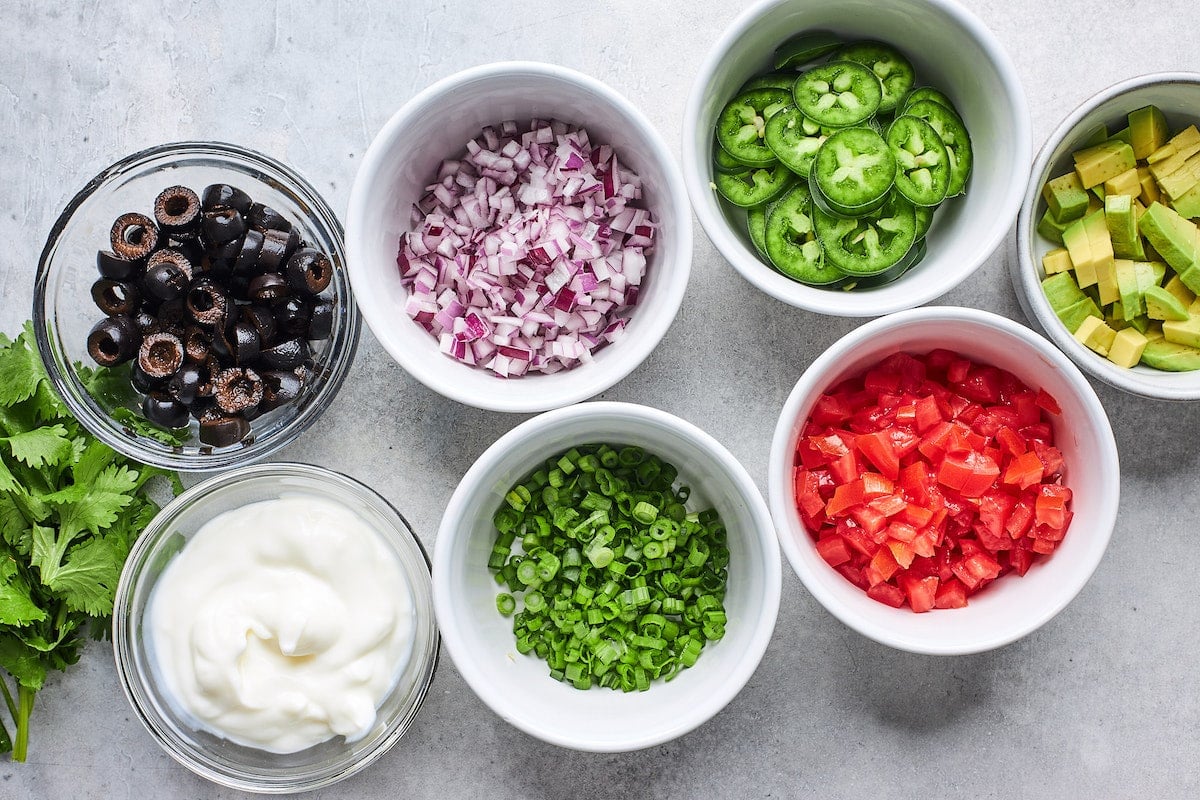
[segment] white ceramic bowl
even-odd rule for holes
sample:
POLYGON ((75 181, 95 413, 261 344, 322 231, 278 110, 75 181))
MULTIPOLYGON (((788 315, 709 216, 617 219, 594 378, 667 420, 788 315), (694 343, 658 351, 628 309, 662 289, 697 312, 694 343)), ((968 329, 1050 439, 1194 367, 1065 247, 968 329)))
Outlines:
POLYGON ((764 0, 741 14, 709 52, 689 95, 683 122, 683 168, 688 190, 701 225, 723 256, 751 283, 782 302, 822 314, 867 318, 917 306, 939 297, 970 275, 991 255, 1013 224, 1024 188, 1025 166, 1031 158, 1030 122, 1024 93, 1012 62, 995 37, 975 16, 953 0, 764 0), (913 62, 919 83, 945 90, 962 115, 971 136, 975 160, 965 196, 949 200, 939 208, 927 238, 929 255, 917 266, 893 283, 878 288, 849 291, 806 286, 782 275, 760 260, 745 231, 744 214, 721 201, 711 186, 713 133, 718 114, 746 80, 769 69, 774 49, 791 35, 813 28, 830 29, 850 39, 870 38, 886 41, 901 49, 913 62))
POLYGON ((1172 132, 1200 121, 1200 73, 1156 73, 1135 78, 1116 84, 1091 98, 1069 115, 1050 136, 1034 163, 1017 225, 1018 260, 1010 263, 1010 274, 1019 300, 1028 318, 1035 321, 1051 340, 1083 369, 1109 385, 1137 395, 1168 400, 1200 400, 1200 371, 1179 373, 1166 372, 1139 365, 1129 369, 1118 366, 1076 341, 1051 308, 1039 283, 1045 276, 1041 263, 1042 256, 1056 245, 1038 235, 1036 228, 1047 207, 1040 191, 1047 180, 1069 171, 1073 164, 1071 156, 1100 125, 1107 124, 1112 131, 1125 127, 1128 113, 1147 105, 1157 105, 1165 114, 1172 132))
POLYGON ((560 746, 595 752, 627 752, 665 742, 694 729, 722 709, 746 683, 759 663, 774 628, 780 596, 780 557, 768 511, 756 486, 740 463, 719 443, 695 426, 665 412, 634 404, 594 402, 548 412, 519 425, 492 445, 466 473, 453 495, 441 522, 435 549, 433 575, 435 611, 446 647, 469 686, 502 718, 531 735, 560 746), (597 687, 583 692, 549 677, 545 661, 516 653, 511 619, 499 616, 494 601, 499 590, 486 564, 496 535, 491 520, 509 488, 549 457, 578 444, 600 443, 638 445, 679 468, 680 481, 693 489, 688 508, 715 508, 726 526, 730 560, 725 607, 729 620, 725 637, 705 647, 696 665, 679 673, 670 683, 655 682, 646 692, 625 693, 597 687))
POLYGON ((692 239, 691 217, 680 172, 663 141, 644 115, 621 95, 595 79, 559 66, 529 62, 503 62, 472 68, 439 81, 417 95, 392 116, 373 141, 363 159, 352 190, 346 226, 347 259, 353 291, 369 327, 388 353, 417 380, 447 397, 477 407, 506 412, 540 411, 584 400, 607 389, 635 369, 661 340, 678 311, 689 277, 692 239), (597 351, 593 362, 551 375, 531 375, 501 381, 488 371, 463 364, 439 352, 437 340, 403 313, 406 295, 395 260, 401 235, 410 230, 410 209, 433 180, 441 160, 457 157, 483 127, 511 119, 524 123, 533 118, 558 119, 587 128, 593 142, 613 145, 621 162, 631 167, 643 179, 643 203, 661 223, 637 304, 621 339, 597 351))
POLYGON ((770 505, 784 553, 806 588, 837 618, 864 635, 898 649, 937 655, 975 653, 1005 645, 1037 629, 1064 608, 1084 586, 1104 555, 1116 518, 1120 488, 1118 454, 1109 422, 1091 385, 1065 356, 1028 328, 988 312, 957 307, 931 307, 897 313, 865 324, 836 342, 807 369, 786 401, 775 430, 768 468, 770 505), (906 608, 894 609, 873 600, 823 561, 797 512, 793 484, 794 454, 799 435, 818 397, 835 383, 861 372, 896 351, 923 353, 936 348, 953 349, 974 360, 1009 370, 1032 388, 1042 387, 1057 399, 1063 413, 1054 423, 1055 439, 1065 458, 1065 484, 1072 488, 1074 517, 1064 541, 1050 558, 1037 562, 1024 577, 1006 576, 970 598, 968 607, 917 614, 906 608))

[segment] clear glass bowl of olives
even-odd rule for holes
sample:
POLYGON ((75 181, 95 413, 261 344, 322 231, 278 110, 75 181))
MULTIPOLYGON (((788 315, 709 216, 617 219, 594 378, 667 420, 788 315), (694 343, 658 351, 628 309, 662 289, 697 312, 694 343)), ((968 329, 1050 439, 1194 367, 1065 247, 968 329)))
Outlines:
POLYGON ((35 288, 34 323, 40 355, 60 396, 86 429, 115 449, 146 464, 177 470, 217 470, 258 460, 285 446, 315 422, 335 397, 354 358, 362 322, 346 277, 342 227, 333 211, 310 184, 288 166, 245 148, 218 142, 183 142, 156 146, 128 156, 97 175, 71 200, 51 230, 40 260, 35 288))

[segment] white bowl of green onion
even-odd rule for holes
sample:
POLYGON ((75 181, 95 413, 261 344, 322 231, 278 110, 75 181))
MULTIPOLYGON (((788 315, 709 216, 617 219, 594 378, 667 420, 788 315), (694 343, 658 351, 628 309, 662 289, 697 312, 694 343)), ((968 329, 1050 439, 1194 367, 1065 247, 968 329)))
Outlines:
POLYGON ((622 752, 653 746, 683 735, 715 715, 741 690, 757 667, 773 631, 780 599, 781 561, 770 517, 762 496, 743 466, 715 439, 689 423, 659 410, 632 404, 595 401, 545 413, 518 426, 487 449, 463 477, 443 515, 434 555, 433 578, 435 609, 445 645, 465 681, 501 718, 532 735, 559 746, 594 752, 622 752))

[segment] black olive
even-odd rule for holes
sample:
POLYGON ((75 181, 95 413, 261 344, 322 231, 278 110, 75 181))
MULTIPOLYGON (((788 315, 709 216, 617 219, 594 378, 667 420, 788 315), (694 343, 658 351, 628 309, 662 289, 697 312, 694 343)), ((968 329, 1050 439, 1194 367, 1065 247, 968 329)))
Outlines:
POLYGON ((292 228, 288 233, 288 237, 285 246, 284 252, 281 263, 286 264, 294 254, 301 246, 301 241, 299 232, 296 228, 292 228))
POLYGON ((197 399, 199 389, 207 380, 207 376, 201 366, 193 363, 187 363, 182 366, 169 381, 168 390, 173 397, 185 405, 190 405, 197 399))
POLYGON ((222 323, 232 313, 233 303, 224 290, 212 278, 202 277, 193 282, 185 298, 186 309, 191 319, 203 326, 214 327, 222 323))
POLYGON ((319 294, 329 286, 333 273, 332 263, 324 253, 312 248, 301 248, 288 260, 285 271, 289 287, 295 292, 313 295, 319 294))
POLYGON ((171 301, 180 298, 188 287, 189 277, 179 265, 172 260, 162 260, 147 268, 145 275, 141 278, 141 285, 144 292, 149 296, 161 301, 171 301))
POLYGON ((314 304, 310 312, 307 339, 314 341, 319 341, 331 338, 333 322, 333 301, 326 299, 321 299, 314 304))
POLYGON ((146 266, 147 273, 162 263, 170 263, 176 266, 191 280, 196 270, 192 262, 179 249, 168 248, 158 250, 152 254, 147 261, 146 266))
POLYGON ((182 296, 175 299, 161 303, 156 310, 160 329, 178 333, 181 336, 187 323, 191 322, 182 296))
POLYGON ((205 414, 215 408, 215 402, 209 397, 198 396, 188 405, 190 415, 197 420, 201 420, 205 414))
POLYGON ((191 326, 185 330, 184 342, 185 356, 186 361, 196 363, 203 363, 208 357, 211 351, 211 342, 207 333, 202 329, 196 326, 191 326))
POLYGON ((250 226, 260 231, 277 230, 286 233, 292 229, 291 224, 282 214, 270 207, 259 203, 253 203, 250 207, 247 217, 250 226))
POLYGON ((249 275, 257 273, 257 266, 264 239, 264 235, 259 231, 251 229, 246 232, 240 244, 240 248, 233 265, 234 274, 249 275))
POLYGON ((250 424, 240 416, 212 416, 206 415, 201 419, 199 435, 201 442, 216 447, 226 447, 237 443, 244 439, 250 432, 250 424))
POLYGON ((161 232, 174 236, 193 236, 197 231, 201 217, 200 200, 194 191, 184 186, 174 186, 166 188, 159 194, 154 203, 154 216, 161 232))
POLYGON ((245 218, 239 212, 231 208, 220 208, 204 212, 203 219, 203 231, 204 239, 210 247, 227 243, 239 239, 246 230, 245 218))
POLYGON ((213 184, 205 188, 202 193, 202 210, 208 211, 220 208, 231 208, 242 214, 248 213, 252 204, 252 200, 248 194, 238 188, 225 184, 213 184))
POLYGON ((255 305, 241 306, 241 319, 254 327, 259 336, 260 344, 270 346, 274 339, 277 327, 271 310, 267 307, 255 305))
POLYGON ((131 367, 130 376, 130 385, 140 394, 145 394, 161 386, 166 382, 161 379, 156 379, 146 374, 135 361, 131 367))
POLYGON ((309 355, 309 349, 306 342, 300 338, 291 338, 283 341, 271 347, 263 349, 261 353, 262 362, 273 369, 282 370, 292 369, 301 365, 309 355))
POLYGON ((181 253, 193 267, 193 274, 203 271, 205 268, 204 262, 206 257, 206 251, 204 246, 197 237, 178 241, 172 239, 171 248, 181 253))
POLYGON ((134 321, 142 335, 152 332, 157 329, 158 323, 157 317, 148 311, 143 309, 134 316, 134 321))
POLYGON ((229 414, 236 414, 244 412, 257 406, 262 401, 264 388, 262 378, 254 369, 230 368, 221 371, 213 381, 213 396, 219 408, 229 414))
POLYGON ((144 417, 153 424, 168 428, 179 428, 188 424, 189 414, 186 406, 168 394, 157 391, 152 391, 143 398, 142 409, 144 417))
POLYGON ((138 353, 138 365, 149 377, 161 380, 170 377, 182 366, 184 359, 184 349, 182 341, 176 335, 166 332, 156 332, 143 337, 138 353))
POLYGON ((259 335, 255 327, 250 323, 244 321, 236 323, 232 334, 227 338, 235 363, 244 367, 259 358, 261 342, 259 335))
POLYGON ((98 308, 108 316, 136 314, 140 306, 141 296, 137 288, 132 284, 103 278, 96 281, 91 288, 91 295, 98 308))
POLYGON ((126 281, 136 276, 140 269, 139 262, 124 258, 110 251, 97 251, 97 268, 102 277, 118 281, 126 281))
POLYGON ((115 220, 110 231, 110 243, 113 251, 117 256, 132 261, 143 259, 157 248, 159 236, 155 223, 148 217, 142 214, 131 212, 122 215, 115 220))
POLYGON ((304 382, 295 372, 287 371, 272 370, 264 372, 262 376, 264 387, 263 399, 260 407, 263 412, 270 411, 293 401, 298 397, 304 386, 304 382))
POLYGON ((288 296, 290 292, 286 281, 282 275, 276 272, 270 272, 254 277, 249 284, 248 291, 250 298, 256 301, 270 301, 280 299, 288 296))
POLYGON ((283 301, 276 306, 273 311, 275 320, 279 329, 284 336, 293 337, 304 336, 308 330, 310 309, 309 304, 298 298, 293 297, 283 301))
POLYGON ((280 270, 288 261, 290 237, 285 232, 274 230, 269 230, 263 233, 264 238, 258 262, 258 269, 263 272, 275 272, 280 270))
POLYGON ((137 354, 141 339, 141 335, 135 322, 129 316, 109 316, 97 323, 91 330, 87 338, 87 346, 89 354, 96 363, 105 367, 111 367, 129 360, 137 354))

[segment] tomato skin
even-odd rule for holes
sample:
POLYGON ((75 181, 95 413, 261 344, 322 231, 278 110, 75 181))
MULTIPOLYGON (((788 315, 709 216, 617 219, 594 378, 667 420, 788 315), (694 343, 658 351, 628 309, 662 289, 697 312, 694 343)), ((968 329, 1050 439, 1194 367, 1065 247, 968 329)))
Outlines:
POLYGON ((900 463, 899 457, 893 444, 891 436, 886 432, 881 431, 872 434, 860 435, 855 441, 855 448, 888 479, 896 480, 899 476, 900 463))
POLYGON ((922 613, 927 612, 934 608, 938 589, 939 580, 936 576, 920 577, 905 572, 898 580, 900 586, 904 591, 910 607, 914 613, 922 613))
POLYGON ((881 582, 870 586, 867 590, 868 597, 879 602, 894 608, 900 608, 904 605, 905 597, 901 589, 891 584, 881 582))
POLYGON ((818 540, 817 548, 822 557, 832 566, 836 567, 851 560, 852 556, 849 546, 843 537, 833 534, 818 540))

